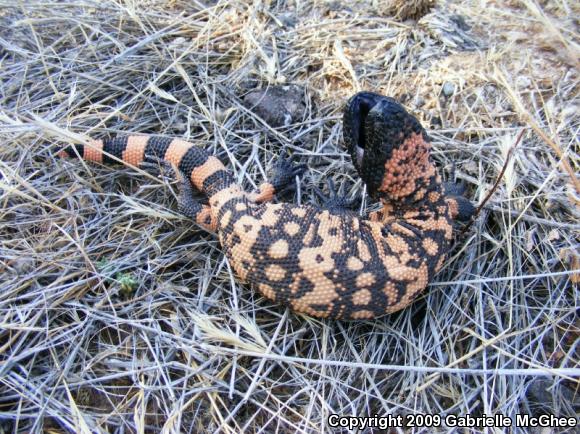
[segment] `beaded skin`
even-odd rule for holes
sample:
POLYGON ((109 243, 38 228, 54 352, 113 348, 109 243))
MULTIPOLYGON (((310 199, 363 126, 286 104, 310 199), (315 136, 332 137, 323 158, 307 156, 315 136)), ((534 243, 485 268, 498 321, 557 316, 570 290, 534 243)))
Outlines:
POLYGON ((90 146, 73 145, 60 152, 62 157, 77 157, 104 164, 122 161, 136 166, 153 157, 170 163, 186 180, 180 203, 181 210, 209 231, 216 232, 225 253, 240 280, 249 284, 270 299, 312 316, 354 320, 374 318, 404 308, 413 301, 443 264, 452 236, 453 218, 465 220, 471 217, 474 207, 453 188, 446 190, 431 160, 429 138, 418 120, 393 99, 369 92, 360 92, 347 102, 343 117, 344 140, 353 162, 370 195, 382 203, 382 209, 362 219, 337 205, 328 209, 273 202, 274 196, 289 185, 300 171, 291 164, 280 164, 272 182, 262 184, 258 193, 245 192, 218 159, 197 146, 179 139, 133 136, 91 141, 90 146), (193 187, 209 199, 207 204, 196 202, 190 193, 193 187))

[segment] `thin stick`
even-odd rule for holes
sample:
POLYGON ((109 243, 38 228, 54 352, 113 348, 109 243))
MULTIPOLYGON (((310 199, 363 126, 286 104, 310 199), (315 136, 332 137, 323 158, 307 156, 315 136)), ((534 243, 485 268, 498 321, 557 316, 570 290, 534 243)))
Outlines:
POLYGON ((471 219, 468 224, 464 226, 464 227, 460 233, 460 237, 464 235, 473 224, 476 219, 485 205, 498 188, 501 181, 504 175, 512 155, 522 138, 525 131, 523 128, 518 135, 515 142, 510 148, 506 156, 505 161, 501 170, 493 186, 489 191, 485 198, 478 206, 471 219))

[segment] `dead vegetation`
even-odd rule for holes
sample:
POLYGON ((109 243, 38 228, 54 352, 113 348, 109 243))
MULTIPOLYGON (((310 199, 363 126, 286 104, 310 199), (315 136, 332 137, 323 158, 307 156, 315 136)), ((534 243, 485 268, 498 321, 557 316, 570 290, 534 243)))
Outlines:
MULTIPOLYGON (((563 417, 578 412, 579 188, 578 3, 569 1, 441 1, 417 21, 396 19, 377 2, 46 1, 24 2, 0 1, 0 432, 328 432, 328 415, 385 415, 390 413, 483 414, 552 413, 563 417), (352 195, 365 193, 341 145, 341 105, 349 95, 363 88, 395 96, 423 120, 434 140, 434 157, 447 178, 466 182, 471 200, 479 204, 497 179, 517 135, 524 131, 496 191, 470 229, 457 240, 444 269, 421 299, 403 312, 374 321, 348 323, 316 320, 292 314, 237 283, 216 240, 176 214, 174 184, 130 168, 113 169, 55 159, 57 145, 128 132, 184 137, 217 154, 248 189, 260 183, 284 145, 310 167, 294 201, 315 202, 314 188, 330 177, 352 195), (305 88, 301 117, 274 129, 243 103, 246 93, 274 84, 297 84, 305 88)), ((374 206, 363 196, 361 212, 374 206)))

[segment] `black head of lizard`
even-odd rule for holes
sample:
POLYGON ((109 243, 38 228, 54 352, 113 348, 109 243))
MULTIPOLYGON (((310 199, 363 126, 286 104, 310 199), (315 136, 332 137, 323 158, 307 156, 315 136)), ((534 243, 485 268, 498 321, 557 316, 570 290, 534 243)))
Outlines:
POLYGON ((392 98, 369 92, 359 92, 349 99, 344 112, 344 139, 355 166, 362 180, 366 183, 369 194, 375 198, 383 198, 393 201, 411 201, 417 192, 425 189, 429 190, 436 177, 436 173, 430 159, 430 146, 427 134, 417 119, 406 111, 403 106, 392 98))
POLYGON ((419 203, 429 202, 430 207, 436 206, 438 201, 446 199, 449 203, 454 217, 463 220, 469 219, 473 211, 473 205, 459 194, 450 194, 444 191, 440 178, 435 169, 430 156, 430 139, 419 121, 394 99, 371 92, 359 92, 349 99, 344 111, 343 122, 344 139, 354 165, 360 176, 367 186, 367 190, 371 197, 403 206, 417 207, 419 203), (441 199, 431 202, 428 197, 441 199))

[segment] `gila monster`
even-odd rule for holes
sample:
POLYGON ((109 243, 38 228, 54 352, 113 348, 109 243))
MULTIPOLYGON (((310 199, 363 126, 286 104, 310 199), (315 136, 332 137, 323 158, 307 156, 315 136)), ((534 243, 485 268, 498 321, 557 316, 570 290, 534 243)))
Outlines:
POLYGON ((197 146, 179 139, 133 136, 91 141, 90 146, 70 145, 59 153, 65 157, 77 157, 100 163, 114 163, 118 160, 136 166, 151 158, 163 160, 179 171, 184 180, 180 193, 180 211, 211 232, 216 232, 225 253, 240 280, 258 289, 265 297, 288 306, 295 311, 315 316, 342 319, 370 319, 402 309, 411 303, 443 265, 452 237, 452 219, 468 220, 474 212, 473 206, 456 186, 443 184, 431 160, 429 138, 418 120, 392 98, 369 92, 361 92, 350 98, 344 111, 343 136, 354 165, 370 196, 382 202, 382 209, 362 218, 342 207, 343 202, 335 200, 325 209, 314 206, 272 202, 274 196, 287 188, 305 168, 282 159, 272 180, 261 185, 258 193, 248 193, 235 183, 232 175, 218 159, 197 146), (192 198, 193 187, 208 197, 208 204, 203 204, 192 198))

